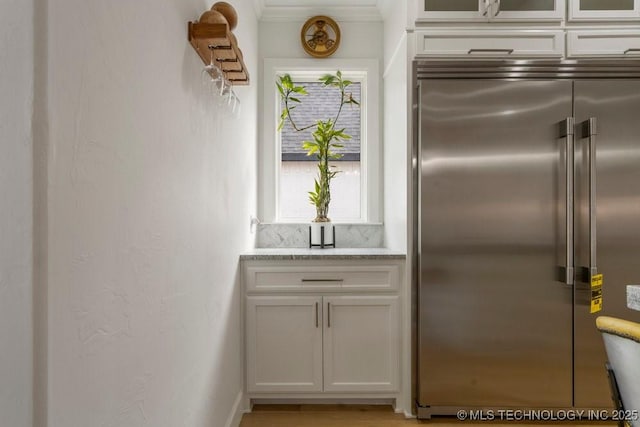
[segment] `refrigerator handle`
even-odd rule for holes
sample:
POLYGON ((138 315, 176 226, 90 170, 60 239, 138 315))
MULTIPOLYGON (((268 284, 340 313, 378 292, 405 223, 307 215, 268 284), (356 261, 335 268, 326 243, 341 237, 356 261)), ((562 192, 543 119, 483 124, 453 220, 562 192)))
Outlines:
POLYGON ((574 201, 573 197, 574 191, 574 165, 575 123, 573 117, 569 117, 560 123, 560 138, 566 138, 566 156, 565 179, 566 187, 565 198, 565 219, 566 241, 565 266, 561 268, 561 275, 560 280, 568 285, 574 285, 574 221, 574 201))
POLYGON ((589 207, 588 211, 589 245, 589 265, 581 268, 582 279, 585 283, 589 283, 592 276, 598 274, 597 267, 597 252, 596 229, 596 148, 597 126, 597 119, 593 117, 581 123, 582 133, 583 137, 588 137, 588 191, 589 207))

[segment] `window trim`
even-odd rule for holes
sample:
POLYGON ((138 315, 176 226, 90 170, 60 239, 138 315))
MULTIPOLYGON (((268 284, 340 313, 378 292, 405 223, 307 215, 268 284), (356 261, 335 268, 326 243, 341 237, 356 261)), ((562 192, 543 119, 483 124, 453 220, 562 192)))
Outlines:
POLYGON ((275 85, 277 75, 288 72, 292 74, 317 73, 333 73, 337 70, 347 73, 364 74, 362 81, 366 99, 363 103, 361 161, 361 220, 335 220, 334 223, 380 223, 382 215, 382 167, 381 163, 380 126, 380 77, 377 59, 282 59, 264 58, 262 102, 264 106, 262 121, 262 142, 259 146, 259 215, 265 223, 300 223, 299 220, 278 219, 278 193, 279 185, 278 178, 280 163, 279 137, 277 131, 276 115, 279 110, 279 99, 275 85))

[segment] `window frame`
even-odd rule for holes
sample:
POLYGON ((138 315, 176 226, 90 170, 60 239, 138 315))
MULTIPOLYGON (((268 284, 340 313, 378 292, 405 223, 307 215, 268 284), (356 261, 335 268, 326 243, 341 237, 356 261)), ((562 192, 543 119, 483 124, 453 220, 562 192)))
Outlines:
POLYGON ((343 59, 277 59, 269 58, 264 60, 263 79, 263 93, 262 142, 259 146, 259 215, 265 223, 305 223, 313 218, 279 218, 279 182, 281 158, 280 139, 277 129, 278 113, 280 109, 280 101, 275 84, 278 75, 289 73, 295 78, 296 76, 307 78, 311 75, 320 75, 340 70, 350 78, 355 75, 358 81, 362 81, 362 103, 361 130, 362 134, 360 159, 361 169, 361 196, 360 205, 361 219, 333 220, 334 223, 379 223, 381 219, 381 209, 382 173, 380 137, 380 78, 378 60, 368 59, 347 60, 343 59))

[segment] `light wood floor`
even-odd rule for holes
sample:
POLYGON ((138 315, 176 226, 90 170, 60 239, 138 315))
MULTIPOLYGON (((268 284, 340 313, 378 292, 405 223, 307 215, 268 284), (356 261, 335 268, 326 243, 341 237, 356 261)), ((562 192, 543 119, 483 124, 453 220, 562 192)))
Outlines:
POLYGON ((602 427, 617 424, 607 423, 580 423, 576 422, 564 423, 544 423, 530 424, 485 422, 479 423, 461 422, 453 418, 438 418, 428 421, 418 421, 414 419, 406 419, 403 415, 395 414, 390 406, 347 405, 255 405, 252 412, 243 416, 240 427, 391 427, 414 426, 422 425, 435 427, 464 426, 489 426, 493 427, 504 426, 512 427, 516 425, 533 426, 537 427, 554 425, 567 427, 577 425, 585 426, 589 425, 602 427))

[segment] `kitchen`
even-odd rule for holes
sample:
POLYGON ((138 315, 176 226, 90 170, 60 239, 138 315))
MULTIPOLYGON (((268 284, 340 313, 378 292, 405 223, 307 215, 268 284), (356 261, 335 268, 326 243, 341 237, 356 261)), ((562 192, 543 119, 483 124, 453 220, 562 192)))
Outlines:
MULTIPOLYGON (((399 315, 398 382, 394 383, 397 408, 412 414, 410 278, 414 231, 411 163, 413 58, 458 58, 474 48, 478 56, 507 55, 514 58, 622 58, 632 56, 638 47, 637 1, 627 10, 594 12, 574 10, 574 2, 551 1, 551 10, 513 18, 505 0, 502 12, 449 11, 441 15, 418 10, 420 2, 359 0, 322 7, 311 1, 231 1, 238 14, 237 36, 251 84, 233 87, 241 106, 234 112, 219 104, 201 81, 203 63, 188 42, 187 23, 198 19, 212 4, 193 0, 125 3, 33 0, 9 0, 2 4, 2 130, 10 144, 2 144, 2 238, 0 282, 1 374, 0 411, 12 426, 160 425, 235 425, 246 408, 243 305, 245 300, 240 255, 251 255, 260 232, 270 223, 264 162, 268 135, 266 63, 287 58, 345 67, 368 63, 379 102, 367 110, 378 115, 369 136, 381 135, 369 182, 368 214, 379 246, 407 258, 391 289, 373 291, 401 300, 399 315), (334 16, 342 32, 340 48, 329 59, 311 60, 300 45, 300 27, 312 15, 334 16), (251 226, 252 216, 264 223, 251 226), (490 47, 476 44, 489 39, 490 47)), ((397 269, 403 260, 391 259, 389 269, 397 269)))

